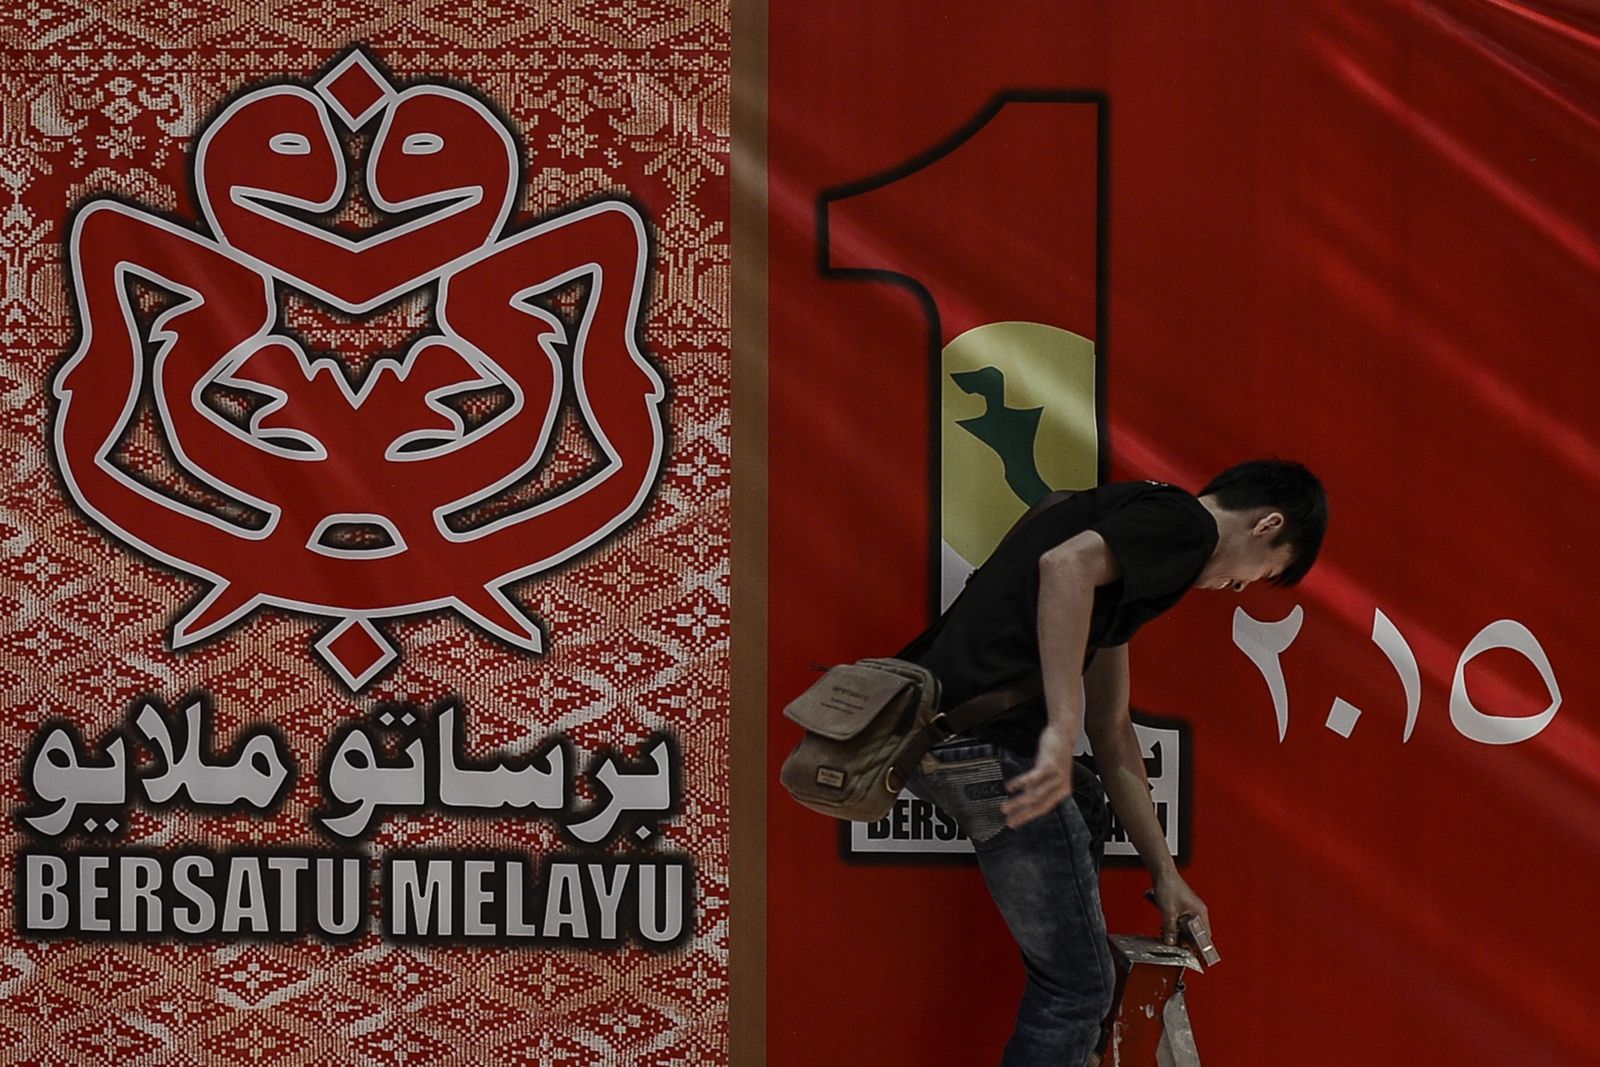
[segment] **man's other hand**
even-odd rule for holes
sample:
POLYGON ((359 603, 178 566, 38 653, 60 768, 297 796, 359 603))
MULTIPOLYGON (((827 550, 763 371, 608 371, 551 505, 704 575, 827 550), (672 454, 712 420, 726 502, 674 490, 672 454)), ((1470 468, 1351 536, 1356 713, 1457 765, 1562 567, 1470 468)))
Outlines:
POLYGON ((1041 734, 1033 767, 1007 782, 1008 799, 1001 805, 1008 827, 1016 828, 1050 811, 1071 795, 1073 780, 1075 737, 1065 737, 1065 731, 1054 725, 1048 725, 1041 734))
POLYGON ((1176 945, 1178 936, 1180 918, 1185 915, 1197 915, 1210 927, 1208 908, 1175 870, 1156 881, 1154 885, 1154 902, 1160 911, 1163 919, 1162 940, 1166 945, 1176 945))

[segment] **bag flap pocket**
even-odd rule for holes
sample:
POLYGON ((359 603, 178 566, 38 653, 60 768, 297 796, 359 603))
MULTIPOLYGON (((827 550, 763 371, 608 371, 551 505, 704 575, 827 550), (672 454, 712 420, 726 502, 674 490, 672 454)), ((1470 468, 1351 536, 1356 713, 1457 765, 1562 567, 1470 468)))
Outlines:
POLYGON ((857 664, 833 666, 820 680, 789 704, 784 711, 785 716, 807 730, 832 740, 848 741, 873 721, 877 714, 913 685, 908 679, 889 672, 857 664))

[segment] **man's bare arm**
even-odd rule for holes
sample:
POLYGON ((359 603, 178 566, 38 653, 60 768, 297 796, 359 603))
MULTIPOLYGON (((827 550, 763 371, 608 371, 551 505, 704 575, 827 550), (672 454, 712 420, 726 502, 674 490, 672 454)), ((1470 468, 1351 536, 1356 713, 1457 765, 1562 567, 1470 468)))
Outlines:
POLYGON ((1095 587, 1116 581, 1121 575, 1120 565, 1100 534, 1085 530, 1041 556, 1037 624, 1047 723, 1039 741, 1033 768, 1007 783, 1011 795, 1002 807, 1009 826, 1017 827, 1050 811, 1071 794, 1074 751, 1083 720, 1082 664, 1086 653, 1095 587))
POLYGON ((1169 945, 1176 942, 1179 917, 1195 913, 1209 924, 1207 907, 1178 873, 1154 809, 1139 742, 1129 712, 1130 689, 1127 645, 1101 649, 1084 678, 1086 702, 1084 726, 1094 753, 1095 762, 1109 801, 1152 877, 1156 903, 1163 916, 1163 938, 1169 945))

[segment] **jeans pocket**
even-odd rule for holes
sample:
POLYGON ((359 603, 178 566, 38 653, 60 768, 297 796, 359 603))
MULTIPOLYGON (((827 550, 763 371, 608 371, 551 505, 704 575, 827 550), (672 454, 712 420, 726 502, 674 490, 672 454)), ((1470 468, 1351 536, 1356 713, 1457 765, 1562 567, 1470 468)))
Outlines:
POLYGON ((1006 826, 1001 807, 1007 796, 1001 752, 994 745, 960 739, 934 747, 922 761, 919 770, 920 784, 930 800, 952 817, 975 844, 981 844, 997 836, 1006 826))
POLYGON ((1080 761, 1075 764, 1074 771, 1073 799, 1082 815, 1091 839, 1090 844, 1091 852, 1098 870, 1103 860, 1105 843, 1109 833, 1110 817, 1107 798, 1101 781, 1096 774, 1080 761))

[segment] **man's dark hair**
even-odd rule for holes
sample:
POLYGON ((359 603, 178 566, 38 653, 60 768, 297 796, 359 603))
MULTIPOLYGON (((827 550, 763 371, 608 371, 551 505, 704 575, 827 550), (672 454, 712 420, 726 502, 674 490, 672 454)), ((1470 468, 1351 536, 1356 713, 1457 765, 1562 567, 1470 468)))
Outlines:
POLYGON ((1294 548, 1294 558, 1273 584, 1292 587, 1305 576, 1316 561, 1328 524, 1328 498, 1320 480, 1300 463, 1272 458, 1249 461, 1233 466, 1215 477, 1198 495, 1214 495, 1223 508, 1233 511, 1245 511, 1260 507, 1272 508, 1284 516, 1284 526, 1273 545, 1287 543, 1294 548))

